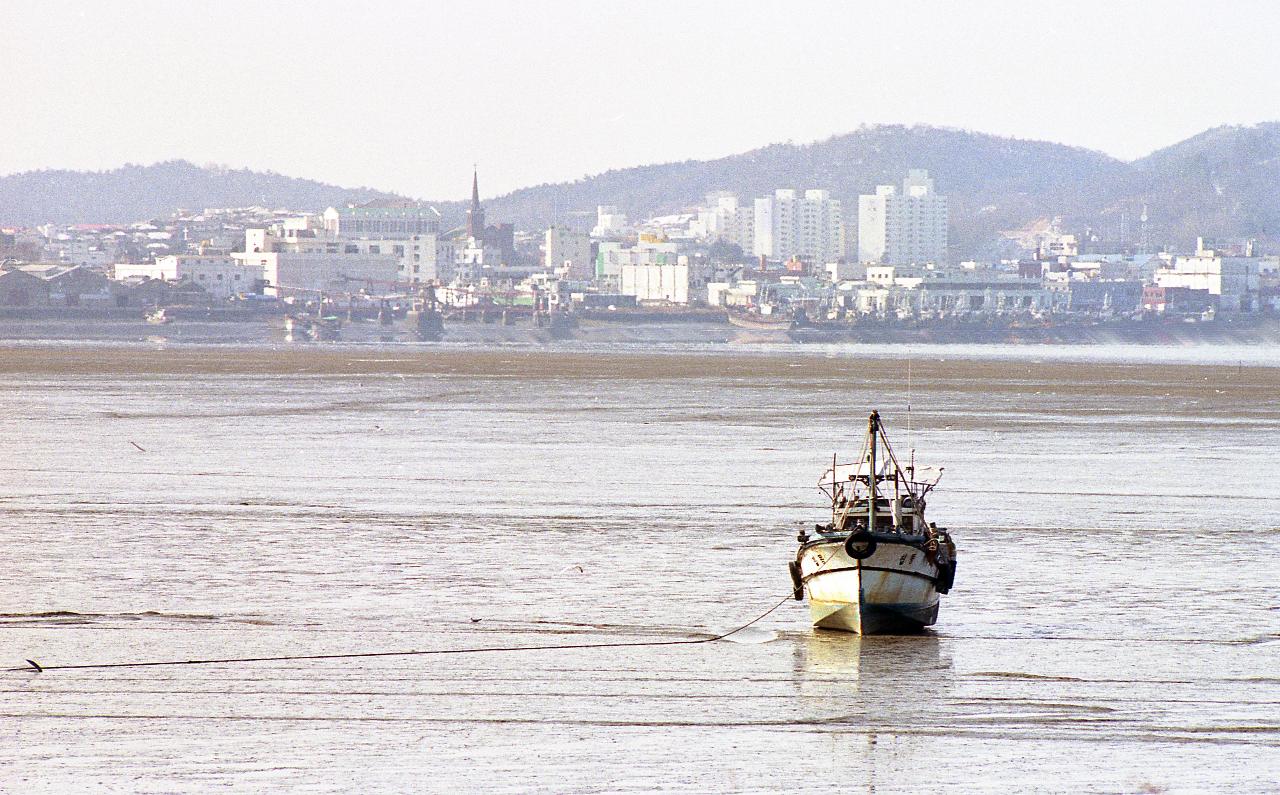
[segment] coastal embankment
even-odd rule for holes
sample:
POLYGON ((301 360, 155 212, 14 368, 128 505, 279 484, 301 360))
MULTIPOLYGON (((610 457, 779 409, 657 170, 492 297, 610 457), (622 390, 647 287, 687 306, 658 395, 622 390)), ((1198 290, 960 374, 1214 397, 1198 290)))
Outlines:
MULTIPOLYGON (((744 329, 730 325, 717 313, 611 313, 601 310, 582 314, 574 327, 554 335, 525 318, 518 322, 445 321, 444 343, 530 345, 574 343, 656 345, 812 344, 817 345, 863 344, 1138 345, 1280 345, 1280 319, 1267 317, 1245 319, 1189 322, 1170 320, 1064 321, 1034 325, 990 321, 870 322, 773 330, 744 329)), ((120 308, 81 310, 27 308, 0 310, 0 340, 129 341, 165 341, 195 343, 273 343, 285 341, 284 315, 263 309, 186 307, 166 310, 169 323, 147 323, 141 310, 120 308)), ((372 318, 348 320, 340 315, 338 343, 420 343, 412 324, 403 318, 385 325, 372 318)))

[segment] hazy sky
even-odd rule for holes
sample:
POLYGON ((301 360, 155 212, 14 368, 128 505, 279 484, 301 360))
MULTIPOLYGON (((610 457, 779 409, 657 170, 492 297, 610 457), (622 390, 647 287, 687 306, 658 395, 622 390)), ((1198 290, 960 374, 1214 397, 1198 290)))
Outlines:
POLYGON ((43 168, 101 169, 174 158, 264 169, 352 186, 365 185, 427 198, 460 198, 469 191, 471 163, 478 161, 485 195, 632 165, 725 155, 780 141, 806 142, 849 131, 865 123, 924 123, 1071 143, 1131 159, 1217 124, 1280 120, 1280 4, 1268 2, 694 2, 620 1, 454 2, 187 2, 0 0, 0 174, 43 168))

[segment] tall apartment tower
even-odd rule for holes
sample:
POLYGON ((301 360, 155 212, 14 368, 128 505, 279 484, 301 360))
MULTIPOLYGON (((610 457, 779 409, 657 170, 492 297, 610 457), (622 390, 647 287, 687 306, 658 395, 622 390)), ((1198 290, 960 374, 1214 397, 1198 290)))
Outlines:
POLYGON ((844 229, 841 213, 841 201, 831 198, 829 192, 824 190, 806 190, 802 198, 795 190, 778 189, 773 196, 755 199, 753 254, 773 259, 789 259, 794 256, 820 265, 844 256, 844 229))
POLYGON ((902 184, 901 192, 893 185, 877 186, 875 195, 859 195, 858 214, 858 261, 865 263, 878 263, 898 265, 944 263, 947 257, 948 237, 948 210, 946 197, 937 194, 926 170, 912 169, 902 184))

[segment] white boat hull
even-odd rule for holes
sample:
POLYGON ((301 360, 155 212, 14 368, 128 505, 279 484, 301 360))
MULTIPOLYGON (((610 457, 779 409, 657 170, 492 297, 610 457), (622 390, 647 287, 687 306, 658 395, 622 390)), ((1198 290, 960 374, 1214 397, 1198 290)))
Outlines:
POLYGON ((844 538, 815 540, 803 547, 798 558, 814 626, 863 634, 872 634, 908 631, 935 624, 939 603, 939 595, 935 587, 939 571, 921 549, 905 544, 879 540, 874 552, 864 560, 852 559, 844 550, 844 538))

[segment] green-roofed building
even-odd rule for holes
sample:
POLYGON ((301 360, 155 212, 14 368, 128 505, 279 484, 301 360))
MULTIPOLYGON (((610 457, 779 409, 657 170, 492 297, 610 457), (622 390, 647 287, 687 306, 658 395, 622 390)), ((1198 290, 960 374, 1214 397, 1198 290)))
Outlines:
POLYGON ((406 239, 415 235, 439 233, 441 215, 434 207, 405 202, 401 203, 372 203, 364 205, 328 208, 323 215, 325 229, 331 234, 350 239, 406 239))

